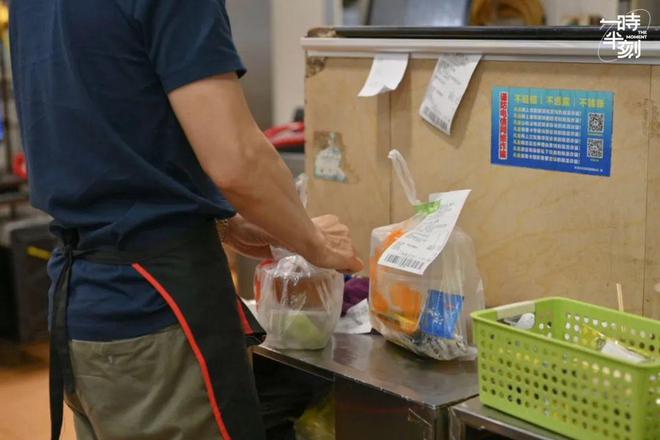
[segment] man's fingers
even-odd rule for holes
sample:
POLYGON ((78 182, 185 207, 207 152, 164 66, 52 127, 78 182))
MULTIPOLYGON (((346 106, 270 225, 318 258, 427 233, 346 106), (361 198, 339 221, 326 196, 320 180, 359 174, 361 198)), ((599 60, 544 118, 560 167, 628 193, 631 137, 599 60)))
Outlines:
POLYGON ((326 214, 312 219, 314 223, 324 235, 326 240, 326 251, 325 262, 324 267, 332 267, 343 273, 353 273, 361 271, 364 266, 363 262, 356 256, 355 249, 351 240, 349 227, 341 222, 337 216, 332 214, 326 214))
POLYGON ((364 265, 361 259, 357 257, 353 256, 353 257, 347 259, 346 265, 345 269, 338 271, 344 274, 351 274, 359 272, 363 269, 364 265))
POLYGON ((354 273, 359 272, 364 268, 364 264, 361 259, 357 257, 353 257, 350 261, 350 264, 349 269, 354 273))

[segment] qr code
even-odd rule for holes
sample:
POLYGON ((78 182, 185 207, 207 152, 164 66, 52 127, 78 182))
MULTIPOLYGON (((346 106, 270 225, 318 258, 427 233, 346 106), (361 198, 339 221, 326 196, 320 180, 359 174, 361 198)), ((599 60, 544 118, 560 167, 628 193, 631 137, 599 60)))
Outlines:
POLYGON ((589 158, 598 159, 602 159, 604 154, 603 143, 603 139, 599 139, 589 138, 587 141, 587 154, 589 158))
POLYGON ((604 131, 604 113, 588 113, 588 127, 590 132, 594 132, 601 133, 604 131))

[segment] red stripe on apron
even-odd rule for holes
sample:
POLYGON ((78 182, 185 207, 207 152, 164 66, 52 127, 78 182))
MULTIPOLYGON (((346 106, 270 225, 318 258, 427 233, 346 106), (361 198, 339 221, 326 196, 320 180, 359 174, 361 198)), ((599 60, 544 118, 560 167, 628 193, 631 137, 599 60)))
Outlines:
POLYGON ((245 314, 245 311, 243 310, 243 306, 240 299, 238 297, 237 299, 237 305, 239 314, 244 330, 245 334, 250 334, 254 333, 254 332, 245 314))
POLYGON ((154 288, 163 298, 171 308, 183 330, 189 343, 200 366, 213 414, 224 440, 232 440, 224 423, 220 409, 216 399, 206 361, 199 347, 184 315, 172 297, 162 285, 142 266, 138 262, 131 265, 145 280, 151 284, 154 288))

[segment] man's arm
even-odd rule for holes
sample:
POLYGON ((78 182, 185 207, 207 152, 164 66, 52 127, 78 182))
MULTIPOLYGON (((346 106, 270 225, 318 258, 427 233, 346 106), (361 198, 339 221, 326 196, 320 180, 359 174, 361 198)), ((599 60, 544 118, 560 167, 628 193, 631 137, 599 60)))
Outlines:
POLYGON ((235 74, 231 73, 200 80, 174 90, 169 95, 170 102, 204 170, 243 217, 261 228, 289 249, 301 255, 317 266, 349 271, 360 271, 363 265, 356 257, 347 229, 329 234, 314 225, 303 208, 293 183, 292 175, 274 148, 268 141, 256 124, 247 105, 241 86, 235 74))

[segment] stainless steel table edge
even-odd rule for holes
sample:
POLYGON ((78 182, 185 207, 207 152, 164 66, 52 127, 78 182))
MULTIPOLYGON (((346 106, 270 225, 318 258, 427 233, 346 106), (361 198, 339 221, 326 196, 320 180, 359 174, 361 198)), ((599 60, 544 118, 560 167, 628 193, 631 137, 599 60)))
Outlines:
POLYGON ((272 348, 266 346, 260 345, 252 347, 252 351, 253 355, 259 355, 269 359, 283 364, 290 367, 295 368, 306 373, 312 374, 320 378, 332 381, 334 380, 335 374, 324 369, 303 361, 289 357, 272 348))
POLYGON ((569 440, 569 438, 559 434, 551 432, 531 424, 525 421, 482 404, 478 396, 449 407, 449 440, 469 440, 466 436, 466 427, 477 429, 504 436, 513 440, 569 440))
MULTIPOLYGON (((253 353, 283 364, 326 380, 333 381, 338 376, 344 379, 367 387, 414 404, 420 404, 420 402, 408 395, 398 394, 387 389, 387 387, 382 381, 374 379, 370 382, 339 372, 332 372, 301 360, 292 358, 268 346, 256 346, 252 348, 253 353)), ((436 411, 442 408, 447 408, 471 398, 479 395, 477 391, 464 399, 452 400, 445 404, 433 404, 421 401, 421 405, 431 410, 436 411)))

